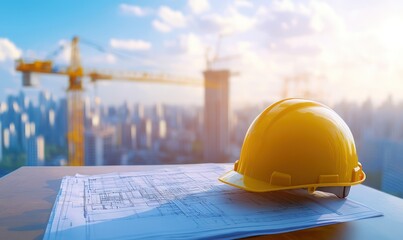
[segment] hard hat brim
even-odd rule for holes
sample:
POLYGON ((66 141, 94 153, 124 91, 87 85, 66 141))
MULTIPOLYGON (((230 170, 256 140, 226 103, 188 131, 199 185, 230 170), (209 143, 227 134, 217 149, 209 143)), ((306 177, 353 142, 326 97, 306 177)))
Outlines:
POLYGON ((233 170, 232 170, 219 177, 220 181, 229 185, 249 191, 254 192, 267 192, 271 191, 282 190, 302 188, 316 187, 337 186, 350 186, 362 183, 366 179, 366 175, 363 171, 361 179, 355 182, 347 183, 336 183, 314 184, 302 185, 284 186, 272 185, 266 182, 255 179, 241 174, 233 170))
POLYGON ((245 176, 233 170, 231 170, 218 179, 222 182, 230 185, 236 187, 249 191, 258 192, 263 192, 279 190, 284 189, 283 187, 277 186, 273 186, 263 181, 262 181, 245 176))

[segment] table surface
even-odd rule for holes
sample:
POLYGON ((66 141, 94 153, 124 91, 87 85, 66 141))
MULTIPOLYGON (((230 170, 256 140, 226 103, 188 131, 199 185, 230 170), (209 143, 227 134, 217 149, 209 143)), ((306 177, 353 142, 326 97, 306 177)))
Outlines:
MULTIPOLYGON (((163 167, 174 167, 178 165, 151 165, 147 166, 103 166, 91 167, 87 166, 83 167, 23 167, 1 178, 0 179, 0 239, 42 239, 63 176, 69 175, 73 175, 77 173, 90 175, 103 173, 136 171, 147 170, 152 170, 163 167)), ((393 196, 362 185, 352 187, 349 198, 362 203, 374 209, 382 212, 385 216, 344 223, 330 225, 286 233, 254 237, 261 239, 403 239, 403 199, 398 198, 393 196)))

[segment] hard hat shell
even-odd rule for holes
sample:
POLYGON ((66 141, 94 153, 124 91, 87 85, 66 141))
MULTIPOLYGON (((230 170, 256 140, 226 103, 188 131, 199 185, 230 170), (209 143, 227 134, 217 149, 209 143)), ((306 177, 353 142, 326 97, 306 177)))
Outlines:
POLYGON ((347 125, 338 114, 328 107, 315 101, 300 99, 285 99, 271 105, 256 118, 247 131, 241 151, 239 160, 235 162, 234 169, 220 177, 219 180, 230 185, 254 192, 261 192, 299 188, 307 188, 312 192, 318 187, 349 186, 361 183, 365 180, 366 176, 358 159, 352 133, 347 125))

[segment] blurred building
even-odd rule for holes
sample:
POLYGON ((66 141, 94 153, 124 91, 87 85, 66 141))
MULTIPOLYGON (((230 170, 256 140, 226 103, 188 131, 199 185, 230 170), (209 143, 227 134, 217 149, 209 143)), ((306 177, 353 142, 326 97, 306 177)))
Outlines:
POLYGON ((37 136, 33 135, 28 138, 27 143, 27 165, 30 166, 42 166, 44 165, 45 155, 45 142, 43 137, 41 136, 37 136))
POLYGON ((121 147, 127 150, 134 149, 138 148, 137 147, 136 130, 137 129, 135 124, 129 122, 125 122, 118 125, 117 131, 119 132, 118 136, 120 137, 120 143, 121 147))
POLYGON ((114 151, 113 138, 114 140, 114 129, 111 127, 104 127, 100 128, 95 128, 85 131, 85 145, 84 143, 85 151, 85 165, 94 165, 98 166, 102 165, 106 165, 111 158, 112 154, 114 151))
POLYGON ((8 132, 8 140, 7 142, 9 143, 8 146, 11 150, 17 151, 21 150, 21 146, 19 142, 18 137, 17 130, 14 124, 15 123, 10 123, 9 127, 6 131, 8 132))
POLYGON ((141 119, 138 125, 137 132, 137 136, 136 134, 138 144, 140 149, 151 149, 152 145, 152 122, 150 119, 144 118, 145 119, 141 119))
MULTIPOLYGON (((3 135, 2 126, 2 122, 0 121, 0 162, 2 161, 3 157, 3 135)), ((1 120, 1 115, 0 116, 0 120, 1 120)), ((1 114, 1 111, 0 113, 1 114)))
POLYGON ((226 70, 218 71, 209 70, 209 71, 204 72, 205 86, 204 109, 205 107, 204 115, 204 139, 203 143, 204 153, 204 161, 209 162, 228 162, 229 144, 229 82, 230 72, 226 70))
POLYGON ((67 122, 68 117, 67 116, 67 103, 66 99, 60 99, 59 101, 58 108, 56 112, 55 121, 55 127, 57 135, 56 136, 56 142, 60 147, 64 147, 67 146, 67 137, 66 139, 68 125, 67 122))
POLYGON ((391 143, 385 153, 384 158, 382 176, 382 184, 380 189, 386 192, 402 198, 403 198, 403 141, 398 143, 391 143))

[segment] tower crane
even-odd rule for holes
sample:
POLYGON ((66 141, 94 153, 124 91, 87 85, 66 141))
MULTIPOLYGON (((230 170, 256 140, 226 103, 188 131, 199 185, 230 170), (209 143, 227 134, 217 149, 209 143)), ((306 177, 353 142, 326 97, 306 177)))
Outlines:
MULTIPOLYGON (((193 86, 205 86, 202 80, 195 79, 174 77, 164 74, 155 74, 144 72, 136 72, 130 71, 120 72, 103 70, 99 69, 95 70, 87 70, 82 67, 79 48, 79 39, 76 35, 71 42, 71 57, 69 66, 65 68, 56 67, 52 60, 36 60, 28 62, 21 59, 17 60, 16 65, 16 70, 22 72, 23 80, 23 86, 35 86, 32 76, 33 73, 44 74, 52 74, 68 76, 67 100, 68 110, 68 131, 67 135, 68 147, 68 164, 74 166, 79 166, 84 165, 84 146, 83 91, 84 91, 82 78, 90 78, 91 82, 95 82, 103 80, 124 80, 138 82, 169 84, 175 84, 193 86)), ((59 48, 53 55, 58 54, 61 49, 59 48)))
POLYGON ((319 99, 322 97, 322 93, 320 87, 312 85, 313 83, 318 82, 317 80, 325 78, 323 76, 319 76, 315 77, 314 75, 306 73, 302 73, 291 76, 285 77, 283 80, 282 98, 297 97, 312 99, 319 99), (311 90, 313 87, 314 91, 311 90))
MULTIPOLYGON (((239 55, 220 56, 220 51, 222 38, 226 35, 220 34, 219 34, 217 39, 215 48, 211 56, 210 53, 211 48, 208 47, 205 52, 205 56, 206 68, 207 71, 213 69, 215 65, 216 64, 220 62, 224 62, 233 60, 239 58, 239 55)), ((237 72, 231 72, 231 75, 239 75, 239 73, 237 72)))

